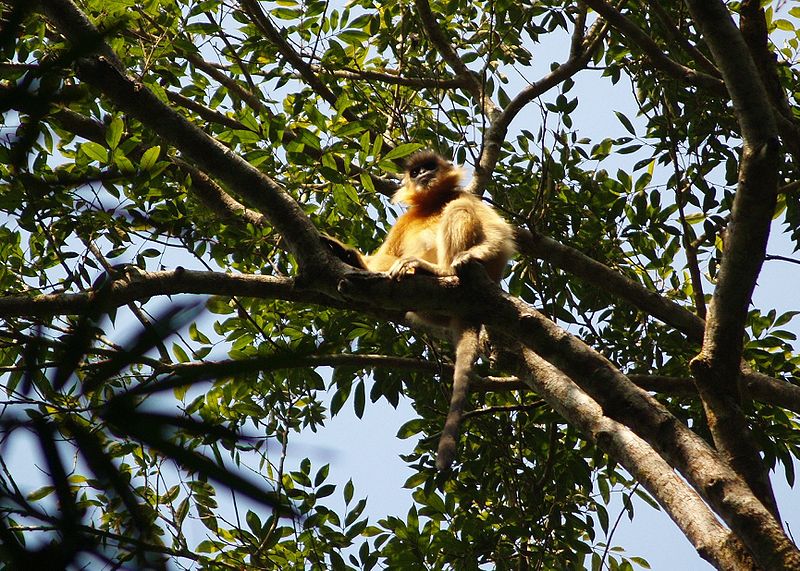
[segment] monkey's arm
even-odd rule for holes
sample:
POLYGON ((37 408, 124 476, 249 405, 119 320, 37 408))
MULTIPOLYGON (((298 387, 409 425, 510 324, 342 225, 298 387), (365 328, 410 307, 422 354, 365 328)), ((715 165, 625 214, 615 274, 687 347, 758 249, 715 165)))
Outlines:
POLYGON ((450 228, 448 233, 451 250, 447 256, 452 273, 460 275, 463 267, 472 261, 480 262, 492 280, 499 283, 506 265, 515 250, 513 231, 510 225, 491 208, 476 197, 464 196, 448 205, 445 215, 450 228), (476 235, 479 239, 473 240, 476 235))
POLYGON ((326 247, 338 258, 349 265, 361 269, 374 272, 386 272, 394 264, 398 257, 387 252, 385 247, 381 247, 374 255, 363 255, 357 250, 328 235, 322 234, 321 238, 326 247))
POLYGON ((449 268, 443 268, 437 265, 417 257, 409 256, 410 257, 397 258, 388 269, 388 274, 391 279, 399 279, 406 276, 421 273, 441 277, 454 275, 454 272, 449 268))
POLYGON ((365 270, 370 269, 365 261, 363 256, 355 249, 344 244, 335 238, 322 234, 321 236, 323 243, 331 252, 331 253, 344 262, 354 267, 365 270))

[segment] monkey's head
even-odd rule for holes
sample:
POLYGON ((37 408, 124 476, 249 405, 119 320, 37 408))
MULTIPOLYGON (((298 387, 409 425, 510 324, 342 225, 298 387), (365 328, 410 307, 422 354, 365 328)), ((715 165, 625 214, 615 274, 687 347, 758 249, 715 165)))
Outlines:
POLYGON ((412 155, 407 161, 402 185, 393 198, 393 202, 404 202, 412 206, 439 200, 452 193, 458 191, 461 174, 460 170, 435 152, 431 151, 421 151, 412 155))

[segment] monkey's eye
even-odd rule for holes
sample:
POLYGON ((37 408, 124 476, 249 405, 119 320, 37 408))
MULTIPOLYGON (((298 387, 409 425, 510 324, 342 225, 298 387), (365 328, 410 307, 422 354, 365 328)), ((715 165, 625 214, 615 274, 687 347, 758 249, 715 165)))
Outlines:
POLYGON ((425 163, 419 166, 411 168, 409 172, 412 178, 416 178, 419 175, 423 173, 428 172, 435 170, 437 166, 436 162, 432 161, 431 162, 425 163))

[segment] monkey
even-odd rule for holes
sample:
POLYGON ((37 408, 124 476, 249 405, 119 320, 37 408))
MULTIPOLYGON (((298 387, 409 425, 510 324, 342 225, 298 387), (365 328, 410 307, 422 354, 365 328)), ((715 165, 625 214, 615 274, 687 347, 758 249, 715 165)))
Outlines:
MULTIPOLYGON (((373 255, 365 255, 325 235, 324 241, 334 255, 354 267, 374 272, 386 272, 391 279, 397 280, 418 273, 442 277, 462 274, 468 263, 479 262, 492 281, 499 284, 506 266, 515 249, 512 228, 497 212, 478 197, 463 190, 460 184, 461 170, 433 151, 419 151, 407 160, 402 183, 391 202, 408 204, 408 210, 398 218, 378 250, 373 255)), ((446 328, 451 333, 455 346, 453 390, 448 413, 438 446, 436 464, 440 471, 450 468, 455 458, 457 437, 468 395, 469 375, 477 355, 480 324, 468 319, 409 312, 408 320, 446 328)))

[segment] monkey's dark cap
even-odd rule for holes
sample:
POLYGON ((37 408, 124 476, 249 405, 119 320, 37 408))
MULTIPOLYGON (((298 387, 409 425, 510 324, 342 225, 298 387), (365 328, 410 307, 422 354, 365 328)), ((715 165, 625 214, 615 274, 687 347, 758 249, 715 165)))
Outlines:
POLYGON ((437 168, 442 163, 447 163, 440 155, 430 150, 423 150, 411 155, 406 162, 406 171, 410 173, 412 177, 421 171, 431 171, 437 168))

